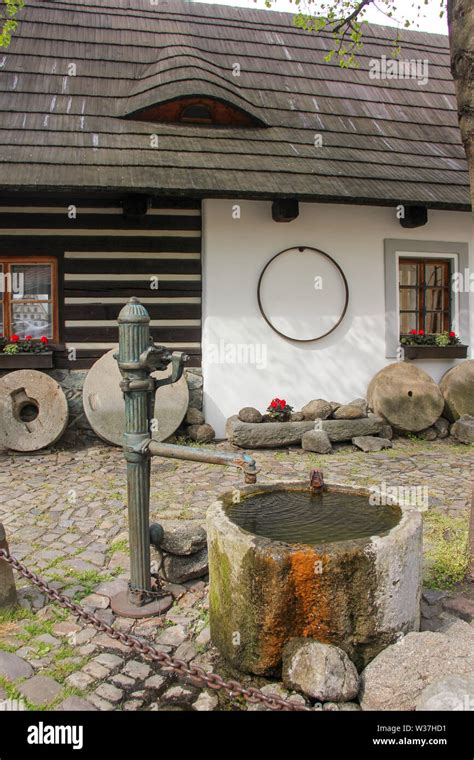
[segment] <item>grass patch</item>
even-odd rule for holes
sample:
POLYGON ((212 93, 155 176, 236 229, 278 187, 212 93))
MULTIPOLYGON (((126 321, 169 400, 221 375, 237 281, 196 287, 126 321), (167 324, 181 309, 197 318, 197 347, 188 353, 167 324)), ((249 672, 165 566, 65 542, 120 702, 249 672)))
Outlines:
POLYGON ((425 555, 428 562, 427 577, 425 581, 426 585, 431 588, 451 590, 456 584, 462 582, 465 576, 468 558, 467 545, 468 523, 467 516, 461 517, 450 517, 436 511, 431 511, 424 514, 424 534, 427 547, 425 555))
POLYGON ((129 548, 129 544, 127 539, 121 539, 113 542, 107 549, 107 556, 109 560, 115 553, 122 552, 128 552, 129 548))

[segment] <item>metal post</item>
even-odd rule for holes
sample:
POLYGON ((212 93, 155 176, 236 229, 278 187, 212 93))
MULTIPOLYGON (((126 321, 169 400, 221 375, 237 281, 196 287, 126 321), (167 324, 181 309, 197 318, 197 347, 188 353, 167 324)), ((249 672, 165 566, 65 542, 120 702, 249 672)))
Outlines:
POLYGON ((117 614, 138 617, 159 614, 171 606, 173 598, 159 589, 153 590, 151 580, 150 557, 149 498, 150 490, 150 457, 147 449, 151 439, 148 420, 152 415, 150 408, 153 403, 155 386, 147 360, 151 353, 159 354, 166 368, 172 355, 160 346, 161 352, 151 345, 149 325, 150 319, 147 311, 136 298, 132 298, 119 314, 119 350, 117 358, 123 380, 121 384, 125 400, 125 419, 124 452, 127 463, 127 480, 130 551, 130 578, 128 594, 121 593, 112 600, 112 607, 117 614))

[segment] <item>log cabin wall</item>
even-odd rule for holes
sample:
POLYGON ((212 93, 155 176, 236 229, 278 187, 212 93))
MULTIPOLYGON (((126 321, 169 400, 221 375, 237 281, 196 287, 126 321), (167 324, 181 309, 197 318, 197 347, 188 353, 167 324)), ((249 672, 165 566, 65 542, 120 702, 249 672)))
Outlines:
POLYGON ((139 297, 150 313, 152 334, 155 341, 175 350, 183 350, 190 355, 187 367, 201 367, 201 201, 181 199, 155 199, 145 216, 138 219, 124 218, 122 199, 106 200, 100 198, 70 199, 64 196, 55 200, 43 197, 19 201, 11 196, 0 200, 0 258, 54 256, 58 262, 58 281, 57 285, 59 340, 55 345, 55 367, 59 369, 89 369, 96 359, 116 345, 118 339, 117 316, 124 303, 132 296, 139 297))

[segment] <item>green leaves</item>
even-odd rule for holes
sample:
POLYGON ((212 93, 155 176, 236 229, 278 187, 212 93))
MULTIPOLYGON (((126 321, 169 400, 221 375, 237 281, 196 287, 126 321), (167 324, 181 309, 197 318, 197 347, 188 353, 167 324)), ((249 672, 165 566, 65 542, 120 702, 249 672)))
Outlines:
POLYGON ((17 28, 18 24, 15 18, 17 14, 24 6, 26 0, 0 0, 0 47, 8 47, 10 43, 12 34, 17 28))

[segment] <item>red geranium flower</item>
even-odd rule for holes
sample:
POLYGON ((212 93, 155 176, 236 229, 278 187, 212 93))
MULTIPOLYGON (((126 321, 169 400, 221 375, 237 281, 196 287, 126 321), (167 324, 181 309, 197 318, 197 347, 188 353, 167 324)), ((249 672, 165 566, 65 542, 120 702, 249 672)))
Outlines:
POLYGON ((279 400, 280 406, 283 410, 284 409, 286 405, 286 401, 284 400, 279 400))
POLYGON ((450 337, 456 337, 456 333, 454 331, 450 331, 449 334, 450 337))
POLYGON ((19 341, 19 336, 15 334, 10 337, 11 342, 15 342, 19 341))
POLYGON ((272 399, 271 406, 273 408, 277 408, 278 404, 277 400, 275 398, 273 401, 272 399))
POLYGON ((418 330, 418 335, 422 336, 426 333, 425 332, 424 330, 418 330))
POLYGON ((44 336, 43 335, 40 339, 40 342, 44 344, 47 344, 48 342, 48 338, 44 336))
POLYGON ((30 341, 28 340, 32 340, 32 336, 31 335, 27 335, 26 337, 25 335, 25 340, 30 341))
POLYGON ((410 329, 410 334, 412 335, 416 335, 417 333, 416 329, 412 329, 411 331, 410 329))

